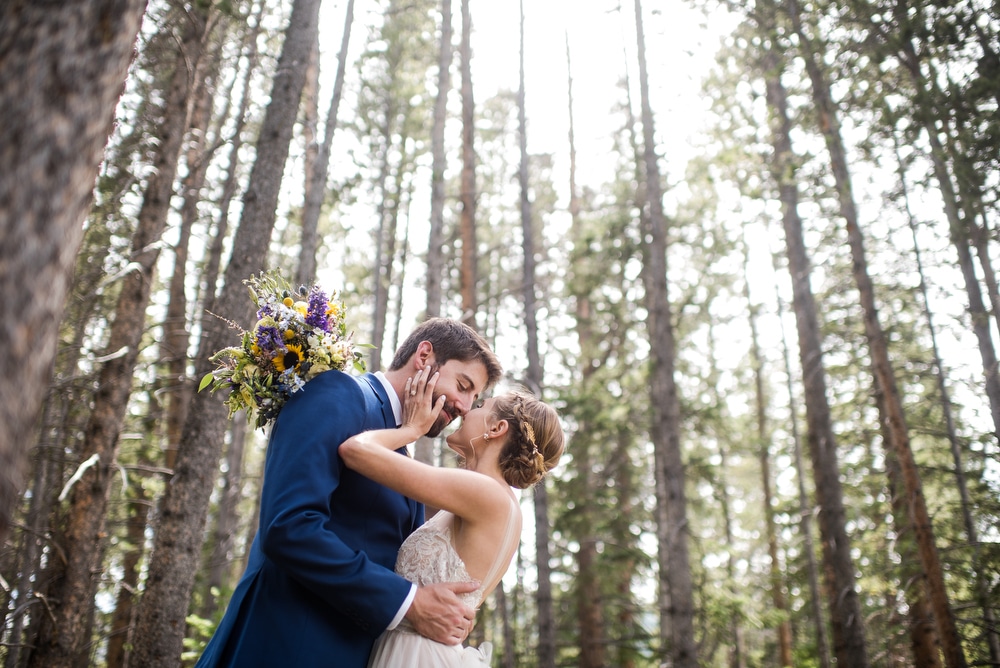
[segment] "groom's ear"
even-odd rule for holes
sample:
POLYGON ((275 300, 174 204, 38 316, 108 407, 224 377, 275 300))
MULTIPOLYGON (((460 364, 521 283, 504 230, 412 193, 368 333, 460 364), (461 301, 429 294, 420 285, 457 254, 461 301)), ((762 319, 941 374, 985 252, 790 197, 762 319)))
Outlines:
POLYGON ((419 343, 411 359, 416 369, 421 370, 433 365, 434 357, 433 344, 429 341, 424 340, 419 343))

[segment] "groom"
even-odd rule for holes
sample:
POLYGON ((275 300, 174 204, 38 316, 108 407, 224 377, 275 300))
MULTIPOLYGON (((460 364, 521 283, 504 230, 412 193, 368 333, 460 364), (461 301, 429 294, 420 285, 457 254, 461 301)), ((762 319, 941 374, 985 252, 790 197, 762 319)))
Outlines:
POLYGON ((467 636, 475 613, 459 601, 457 594, 476 590, 476 584, 450 583, 418 587, 393 573, 398 550, 404 539, 424 521, 423 506, 346 468, 338 456, 339 445, 355 433, 400 425, 406 380, 422 369, 441 372, 435 389, 446 397, 444 408, 427 436, 436 436, 449 422, 465 414, 485 391, 499 380, 502 370, 493 352, 473 329, 455 320, 433 318, 419 325, 397 351, 389 370, 357 377, 331 370, 316 377, 286 403, 273 427, 267 450, 258 533, 252 544, 247 568, 215 633, 196 667, 237 666, 241 668, 261 666, 364 668, 376 637, 406 618, 418 632, 445 644, 458 644, 467 636))

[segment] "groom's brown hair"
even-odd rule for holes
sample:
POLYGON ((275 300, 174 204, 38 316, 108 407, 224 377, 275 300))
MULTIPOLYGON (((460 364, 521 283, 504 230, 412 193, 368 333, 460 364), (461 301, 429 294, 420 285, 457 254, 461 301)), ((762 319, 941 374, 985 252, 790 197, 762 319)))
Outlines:
POLYGON ((388 370, 396 370, 402 368, 415 353, 420 342, 427 341, 432 344, 436 363, 442 365, 451 359, 463 362, 479 361, 485 366, 487 373, 487 387, 491 387, 499 381, 503 372, 501 364, 485 340, 470 326, 453 319, 435 317, 427 320, 416 327, 397 350, 388 370))

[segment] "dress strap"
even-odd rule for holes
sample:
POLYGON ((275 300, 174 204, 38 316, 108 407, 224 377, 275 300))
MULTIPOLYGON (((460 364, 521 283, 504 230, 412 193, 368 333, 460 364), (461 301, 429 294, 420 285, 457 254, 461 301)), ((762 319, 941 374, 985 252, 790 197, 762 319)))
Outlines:
POLYGON ((481 590, 480 604, 485 597, 485 592, 490 592, 497 585, 509 566, 519 544, 520 540, 519 506, 514 498, 509 498, 511 507, 508 517, 501 547, 484 580, 481 590))

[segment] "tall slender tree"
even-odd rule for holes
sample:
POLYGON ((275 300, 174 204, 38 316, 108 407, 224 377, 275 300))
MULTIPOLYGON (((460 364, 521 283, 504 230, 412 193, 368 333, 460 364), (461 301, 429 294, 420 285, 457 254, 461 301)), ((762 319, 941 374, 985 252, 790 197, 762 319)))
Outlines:
POLYGON ((315 278, 316 269, 317 231, 322 205, 326 195, 333 138, 337 128, 340 103, 342 97, 350 39, 354 18, 354 0, 348 0, 346 9, 337 69, 332 95, 325 122, 322 142, 318 147, 312 168, 306 171, 307 185, 302 217, 302 240, 297 276, 297 283, 308 286, 315 278))
POLYGON ((955 483, 959 493, 963 523, 972 554, 971 562, 978 602, 982 610, 986 637, 991 661, 1000 664, 1000 633, 990 599, 989 588, 982 564, 982 548, 980 543, 979 532, 973 517, 972 506, 962 449, 957 434, 950 392, 947 385, 945 370, 938 343, 938 334, 931 307, 916 219, 911 209, 905 164, 900 155, 899 139, 893 131, 893 147, 898 166, 901 193, 904 205, 904 211, 913 241, 914 259, 920 279, 919 284, 923 310, 929 334, 937 387, 941 405, 942 415, 954 466, 955 483))
POLYGON ((922 125, 930 147, 930 157, 948 224, 950 240, 957 253, 958 263, 964 282, 972 328, 976 337, 983 368, 985 393, 989 401, 995 436, 1000 444, 1000 365, 989 329, 989 318, 969 246, 968 225, 970 221, 963 214, 963 208, 951 169, 948 152, 933 120, 935 116, 933 106, 926 101, 940 99, 932 77, 925 74, 925 54, 915 41, 916 23, 922 16, 921 8, 905 1, 892 4, 892 14, 896 26, 892 33, 882 33, 888 44, 894 45, 899 60, 912 83, 914 91, 913 101, 927 111, 917 116, 922 125))
POLYGON ((855 572, 847 530, 842 486, 839 476, 837 449, 828 400, 816 302, 810 283, 811 269, 798 208, 799 193, 791 137, 791 122, 786 90, 781 81, 783 67, 774 4, 757 3, 755 17, 763 37, 760 71, 765 81, 773 153, 770 168, 781 201, 788 268, 792 280, 793 306, 798 333, 799 354, 805 394, 807 433, 818 507, 827 598, 833 631, 833 653, 840 664, 860 668, 868 665, 861 605, 855 582, 855 572))
POLYGON ((646 194, 649 219, 650 242, 644 258, 643 276, 646 292, 647 324, 651 353, 650 367, 651 437, 653 444, 655 465, 662 477, 662 484, 657 485, 657 503, 665 508, 666 524, 658 529, 660 557, 660 586, 669 590, 670 604, 668 609, 660 611, 661 623, 668 625, 671 638, 670 648, 665 648, 665 654, 676 668, 695 668, 699 664, 694 624, 694 605, 688 542, 690 529, 687 519, 685 467, 680 442, 680 404, 675 377, 676 348, 671 307, 667 290, 667 223, 662 204, 661 179, 656 150, 654 122, 649 93, 649 82, 641 1, 634 1, 641 100, 646 194))
POLYGON ((472 18, 469 0, 462 0, 461 6, 462 20, 462 31, 460 49, 462 113, 462 148, 460 237, 462 242, 461 271, 462 320, 471 325, 475 325, 477 269, 476 215, 477 194, 476 187, 475 122, 475 109, 472 78, 472 18))
MULTIPOLYGON (((590 668, 606 665, 607 638, 604 629, 598 555, 597 523, 594 511, 596 503, 595 487, 589 435, 593 433, 593 425, 581 416, 577 433, 585 438, 573 438, 573 464, 581 492, 576 515, 582 520, 577 523, 585 531, 578 539, 576 590, 577 629, 580 642, 579 667, 590 668)), ((572 62, 568 30, 565 35, 567 77, 568 136, 569 144, 569 210, 571 218, 571 237, 574 247, 581 248, 574 254, 571 271, 570 290, 574 303, 575 329, 580 355, 576 366, 579 370, 581 390, 586 392, 599 365, 596 355, 596 339, 592 326, 589 282, 584 274, 582 264, 588 260, 587 243, 582 223, 577 185, 577 160, 573 106, 573 87, 572 62)), ((522 27, 522 65, 523 69, 523 31, 522 27)))
MULTIPOLYGON (((797 486, 799 523, 808 580, 810 617, 815 634, 815 655, 821 668, 829 668, 831 664, 827 627, 823 613, 821 592, 819 584, 819 568, 817 563, 812 521, 814 504, 810 501, 806 486, 806 470, 804 462, 801 433, 797 413, 797 404, 790 348, 784 325, 780 327, 782 359, 786 381, 786 390, 789 400, 789 427, 797 486)), ((783 320, 786 307, 775 285, 778 321, 783 320)))
POLYGON ((906 500, 930 597, 942 649, 948 668, 965 668, 966 661, 950 604, 930 517, 923 491, 923 487, 910 444, 909 432, 895 375, 889 356, 888 343, 879 317, 854 195, 846 153, 840 130, 840 120, 831 95, 828 79, 818 61, 813 38, 806 33, 797 0, 787 0, 786 7, 801 50, 812 87, 812 92, 820 129, 825 140, 835 181, 840 215, 844 219, 853 262, 852 269, 864 312, 864 325, 875 379, 884 410, 885 432, 889 439, 887 447, 893 450, 905 488, 906 500))
POLYGON ((775 610, 781 617, 778 623, 778 661, 780 666, 792 666, 792 632, 781 568, 778 558, 778 530, 775 517, 775 501, 771 469, 770 436, 768 424, 769 402, 764 380, 765 376, 763 356, 758 328, 759 305, 752 301, 750 291, 750 253, 745 239, 746 231, 744 227, 743 259, 744 277, 744 297, 747 302, 750 336, 750 359, 754 382, 754 398, 756 406, 756 436, 760 469, 768 550, 770 578, 769 583, 771 598, 775 610))
POLYGON ((454 53, 451 0, 441 0, 441 9, 437 85, 431 135, 432 168, 428 247, 426 263, 426 316, 431 317, 441 316, 443 260, 445 189, 445 172, 447 165, 445 145, 445 129, 447 122, 447 103, 451 85, 450 71, 454 53))
MULTIPOLYGON (((194 395, 180 444, 176 469, 164 497, 145 588, 138 613, 133 660, 144 667, 176 666, 182 647, 188 605, 199 560, 207 509, 224 437, 226 410, 219 397, 204 392, 194 395)), ((271 100, 263 121, 254 164, 221 294, 215 304, 215 312, 230 321, 250 323, 253 306, 246 300, 243 280, 264 268, 268 244, 274 225, 281 180, 304 83, 309 47, 318 28, 319 0, 295 0, 272 88, 271 100)), ((210 371, 209 355, 231 343, 231 331, 213 320, 205 320, 198 355, 197 374, 210 371)))

